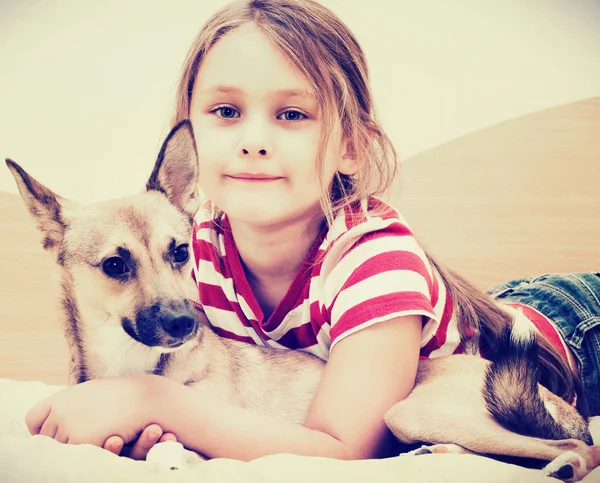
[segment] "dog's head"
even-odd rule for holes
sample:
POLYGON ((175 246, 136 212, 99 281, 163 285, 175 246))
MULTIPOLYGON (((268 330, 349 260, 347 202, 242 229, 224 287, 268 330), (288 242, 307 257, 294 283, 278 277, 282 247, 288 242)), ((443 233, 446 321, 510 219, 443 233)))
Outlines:
POLYGON ((191 277, 191 228, 193 216, 198 208, 198 162, 192 129, 189 121, 183 121, 172 130, 163 145, 144 192, 136 195, 85 206, 81 206, 60 197, 34 179, 12 160, 5 161, 16 180, 21 196, 43 235, 43 247, 54 253, 62 270, 66 306, 72 303, 71 311, 77 311, 75 319, 83 336, 104 327, 113 329, 102 333, 133 339, 147 346, 158 348, 161 352, 170 351, 195 338, 203 315, 189 301, 197 299, 197 291, 191 277))

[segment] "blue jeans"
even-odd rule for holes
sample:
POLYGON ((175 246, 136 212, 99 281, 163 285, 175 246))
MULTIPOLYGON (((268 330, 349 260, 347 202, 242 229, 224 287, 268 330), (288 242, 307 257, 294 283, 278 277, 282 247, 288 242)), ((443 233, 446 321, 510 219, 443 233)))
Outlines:
POLYGON ((581 379, 585 396, 588 403, 590 415, 600 415, 600 272, 587 272, 581 273, 549 274, 517 280, 491 287, 488 292, 492 297, 505 302, 516 302, 532 307, 554 322, 566 343, 579 363, 581 379))

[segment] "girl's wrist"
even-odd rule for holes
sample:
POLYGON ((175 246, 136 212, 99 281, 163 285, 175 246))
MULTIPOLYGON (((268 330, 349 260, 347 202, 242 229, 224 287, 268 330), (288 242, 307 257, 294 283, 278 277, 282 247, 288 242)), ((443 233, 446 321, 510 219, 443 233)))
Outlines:
POLYGON ((146 421, 147 425, 157 423, 163 419, 163 416, 168 409, 166 406, 169 399, 168 395, 173 389, 173 384, 178 384, 172 380, 165 377, 152 374, 145 374, 147 375, 134 376, 137 393, 140 403, 140 411, 144 420, 146 421))

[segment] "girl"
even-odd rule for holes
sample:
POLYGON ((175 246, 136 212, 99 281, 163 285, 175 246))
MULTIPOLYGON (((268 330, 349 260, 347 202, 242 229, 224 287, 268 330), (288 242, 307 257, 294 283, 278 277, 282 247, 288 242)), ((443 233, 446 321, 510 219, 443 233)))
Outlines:
MULTIPOLYGON (((328 361, 304 425, 297 425, 223 404, 162 377, 142 376, 93 381, 62 391, 34 408, 26 418, 32 433, 67 434, 74 427, 87 436, 80 441, 101 445, 117 453, 145 428, 132 453, 140 458, 161 438, 176 438, 187 447, 205 455, 248 460, 276 452, 350 459, 389 456, 391 437, 383 421, 383 414, 412 390, 419 358, 435 357, 468 351, 494 358, 494 338, 511 319, 510 313, 457 275, 443 268, 422 250, 404 220, 391 208, 374 197, 388 189, 398 169, 395 151, 375 119, 363 52, 346 26, 325 7, 307 0, 255 0, 232 4, 211 18, 201 31, 187 56, 179 88, 175 122, 189 117, 194 127, 199 156, 201 187, 208 201, 196 216, 194 235, 195 277, 204 309, 217 334, 250 343, 308 351, 328 361)), ((582 375, 583 389, 591 395, 592 411, 598 414, 598 359, 600 312, 600 278, 593 274, 542 277, 495 288, 491 294, 524 311, 539 328, 544 384, 565 399, 577 392, 577 404, 585 408, 577 371, 582 375)))

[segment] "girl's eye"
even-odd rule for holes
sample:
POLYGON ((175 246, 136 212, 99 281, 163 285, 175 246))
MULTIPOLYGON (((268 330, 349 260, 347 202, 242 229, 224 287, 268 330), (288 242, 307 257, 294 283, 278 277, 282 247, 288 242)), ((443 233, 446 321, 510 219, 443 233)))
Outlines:
POLYGON ((283 117, 283 120, 291 122, 299 121, 307 118, 307 116, 300 112, 296 110, 287 110, 279 116, 277 117, 279 118, 283 117))
POLYGON ((217 114, 219 118, 220 117, 224 119, 231 119, 235 118, 240 117, 240 116, 239 112, 235 109, 231 107, 227 106, 223 106, 217 108, 210 112, 217 114))

